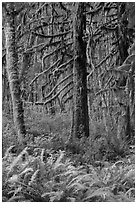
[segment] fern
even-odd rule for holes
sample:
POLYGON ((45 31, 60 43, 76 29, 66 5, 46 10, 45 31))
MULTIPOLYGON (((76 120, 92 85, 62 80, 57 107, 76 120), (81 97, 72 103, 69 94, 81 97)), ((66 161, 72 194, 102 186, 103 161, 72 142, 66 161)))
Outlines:
MULTIPOLYGON (((120 160, 112 164, 107 162, 101 168, 97 166, 95 167, 92 165, 86 165, 74 166, 72 161, 66 157, 65 152, 61 151, 57 154, 52 153, 50 158, 45 161, 43 157, 45 150, 41 149, 36 157, 27 155, 26 149, 16 158, 12 157, 13 161, 10 161, 9 166, 6 167, 5 171, 8 176, 5 185, 5 195, 7 195, 6 190, 8 186, 8 192, 10 197, 6 201, 12 202, 14 201, 21 202, 25 201, 34 202, 70 202, 74 201, 75 202, 79 201, 88 202, 113 202, 134 201, 134 190, 135 184, 134 179, 135 175, 134 166, 131 160, 125 162, 124 160, 120 160), (25 151, 26 156, 26 160, 23 164, 21 158, 25 151)), ((4 201, 6 199, 4 195, 3 197, 4 201)))

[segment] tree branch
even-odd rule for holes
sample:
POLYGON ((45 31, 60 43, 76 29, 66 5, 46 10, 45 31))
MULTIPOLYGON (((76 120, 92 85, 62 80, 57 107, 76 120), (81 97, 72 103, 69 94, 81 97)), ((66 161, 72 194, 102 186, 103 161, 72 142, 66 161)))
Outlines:
POLYGON ((20 7, 19 9, 15 11, 15 15, 17 15, 21 13, 21 12, 25 7, 24 3, 22 7, 21 5, 21 9, 20 7))
POLYGON ((69 12, 70 12, 70 10, 66 8, 63 4, 63 2, 59 2, 60 6, 64 11, 69 12))
POLYGON ((59 66, 57 69, 58 70, 62 69, 65 65, 66 66, 72 62, 73 62, 74 58, 72 59, 71 59, 67 62, 59 66))
MULTIPOLYGON (((103 4, 97 8, 94 9, 90 11, 83 13, 87 15, 90 14, 94 15, 98 12, 103 8, 103 4)), ((102 3, 103 3, 103 2, 102 1, 102 3)))
POLYGON ((63 103, 67 103, 67 101, 72 99, 73 97, 73 95, 71 95, 63 101, 65 102, 63 103))
POLYGON ((42 22, 40 26, 39 24, 37 27, 34 28, 37 30, 40 28, 52 25, 58 25, 62 24, 60 25, 64 24, 63 25, 68 23, 72 23, 72 21, 66 21, 64 22, 58 22, 50 23, 42 22))
POLYGON ((108 88, 102 89, 95 94, 95 96, 99 96, 98 95, 108 91, 116 89, 114 88, 116 87, 112 87, 108 88))
POLYGON ((102 27, 101 25, 101 29, 113 31, 117 29, 119 27, 117 25, 113 26, 114 27, 108 26, 103 25, 102 27))
POLYGON ((62 80, 58 83, 55 85, 55 86, 48 95, 43 98, 45 100, 52 95, 52 93, 56 90, 58 86, 64 82, 66 80, 72 76, 73 76, 73 73, 69 75, 62 80))
MULTIPOLYGON (((46 43, 40 43, 40 44, 35 46, 31 48, 26 50, 24 53, 25 55, 25 53, 30 54, 36 52, 32 50, 38 48, 39 48, 40 49, 36 51, 40 52, 46 48, 50 46, 55 46, 63 41, 61 40, 58 41, 54 42, 50 43, 52 42, 46 43), (42 48, 40 48, 38 47, 42 46, 42 48)), ((65 39, 64 41, 70 40, 72 38, 67 38, 69 39, 65 39)), ((69 43, 71 44, 72 43, 73 45, 73 42, 69 43)))
POLYGON ((34 15, 35 15, 42 9, 43 9, 44 6, 49 4, 45 3, 41 6, 41 7, 37 9, 34 15))
POLYGON ((40 37, 45 38, 51 38, 63 36, 68 34, 72 32, 70 29, 69 31, 57 34, 53 35, 45 35, 32 31, 33 34, 40 37))
MULTIPOLYGON (((63 41, 61 40, 63 39, 57 41, 55 42, 51 42, 53 43, 49 42, 49 43, 44 45, 42 49, 40 51, 44 50, 45 48, 51 46, 55 46, 63 41)), ((63 40, 65 41, 63 42, 70 40, 72 40, 72 38, 68 38, 63 40)))
POLYGON ((44 74, 48 73, 50 70, 51 69, 58 64, 61 60, 61 58, 59 59, 51 66, 47 69, 40 73, 35 77, 34 78, 30 83, 29 85, 31 86, 37 78, 44 74))
POLYGON ((101 66, 108 58, 115 55, 118 51, 113 51, 115 52, 111 51, 99 64, 94 67, 96 68, 92 70, 88 76, 87 79, 88 81, 91 75, 92 75, 95 70, 97 68, 101 66))
POLYGON ((112 50, 99 64, 94 67, 97 68, 101 66, 108 58, 115 55, 118 51, 114 51, 112 50))
POLYGON ((60 91, 55 94, 57 95, 55 95, 50 99, 45 102, 36 102, 33 104, 38 105, 45 105, 49 103, 55 99, 62 91, 73 83, 73 81, 71 81, 65 85, 60 91))
POLYGON ((29 49, 25 50, 24 54, 28 54, 27 53, 29 54, 31 51, 36 52, 32 50, 38 48, 41 46, 45 45, 45 43, 41 43, 37 45, 36 45, 29 49))
POLYGON ((61 101, 63 101, 64 97, 74 88, 72 87, 70 87, 65 94, 61 97, 61 101))
POLYGON ((48 54, 44 56, 43 55, 42 61, 43 66, 44 64, 44 60, 48 57, 52 55, 58 51, 62 50, 63 49, 68 46, 73 44, 73 42, 72 42, 70 43, 69 43, 65 45, 62 47, 60 47, 56 49, 48 54))

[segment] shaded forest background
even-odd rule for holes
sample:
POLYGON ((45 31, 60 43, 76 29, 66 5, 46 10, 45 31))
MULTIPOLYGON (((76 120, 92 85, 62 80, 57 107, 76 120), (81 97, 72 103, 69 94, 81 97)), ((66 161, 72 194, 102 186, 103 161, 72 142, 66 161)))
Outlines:
POLYGON ((82 201, 134 201, 134 160, 135 126, 135 2, 84 2, 58 2, 22 2, 2 3, 3 26, 2 31, 2 89, 3 133, 2 137, 4 174, 3 172, 3 201, 34 201, 38 202, 59 201, 69 202, 82 201), (81 176, 87 177, 86 182, 81 176), (98 187, 93 185, 93 183, 98 183, 98 187), (38 192, 35 190, 38 185, 38 192))

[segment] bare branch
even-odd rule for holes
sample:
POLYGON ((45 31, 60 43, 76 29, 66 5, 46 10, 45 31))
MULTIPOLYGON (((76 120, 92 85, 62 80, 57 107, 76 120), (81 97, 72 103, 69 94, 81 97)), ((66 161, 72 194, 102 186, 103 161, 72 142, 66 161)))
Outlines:
POLYGON ((63 4, 63 2, 59 2, 60 5, 62 9, 66 11, 66 12, 70 12, 70 10, 66 8, 63 4))
POLYGON ((73 76, 73 73, 69 75, 62 80, 58 83, 55 85, 55 86, 48 95, 43 98, 45 100, 52 95, 53 92, 57 89, 60 84, 61 84, 66 80, 72 76, 73 76))
POLYGON ((115 55, 118 51, 114 51, 112 50, 99 64, 94 67, 97 68, 101 66, 108 58, 115 55))
POLYGON ((89 80, 90 76, 92 76, 92 75, 96 68, 97 68, 101 66, 108 58, 115 55, 118 51, 114 51, 112 50, 99 64, 95 66, 95 69, 93 69, 88 76, 87 80, 89 80))
POLYGON ((118 26, 116 25, 112 27, 110 25, 108 26, 103 25, 102 27, 101 25, 101 29, 113 31, 113 30, 117 30, 118 28, 118 26))
MULTIPOLYGON (((90 11, 83 13, 87 15, 90 14, 94 15, 98 12, 103 8, 103 4, 97 8, 94 9, 90 11)), ((102 3, 103 3, 103 2, 102 1, 102 3)))
POLYGON ((95 96, 99 96, 98 95, 108 91, 113 90, 117 87, 114 86, 113 87, 102 89, 95 94, 95 96))
POLYGON ((46 3, 44 3, 41 7, 37 9, 34 15, 37 15, 35 14, 39 13, 40 10, 43 9, 44 6, 49 5, 46 3))
POLYGON ((44 74, 48 73, 49 71, 61 61, 61 58, 59 58, 54 64, 47 69, 42 72, 38 74, 37 73, 37 77, 36 75, 32 81, 31 81, 29 85, 31 86, 37 78, 44 74))
MULTIPOLYGON (((60 42, 61 44, 62 40, 60 40, 56 41, 51 43, 52 42, 46 43, 45 43, 41 49, 38 51, 41 51, 49 47, 50 46, 57 46, 60 42)), ((64 43, 65 42, 73 39, 71 38, 66 38, 68 39, 64 39, 64 43)))
MULTIPOLYGON (((40 44, 33 47, 25 51, 24 53, 30 54, 35 52, 36 51, 32 50, 37 48, 38 49, 37 52, 40 52, 45 49, 49 47, 50 46, 55 46, 62 42, 62 40, 59 40, 54 42, 50 43, 52 42, 46 43, 48 42, 44 43, 40 43, 40 44)), ((70 38, 66 38, 68 39, 64 39, 64 42, 72 39, 70 38)), ((69 43, 71 44, 72 43, 73 45, 73 42, 69 43)))
POLYGON ((68 34, 72 32, 70 29, 69 31, 57 34, 53 35, 45 35, 32 31, 33 34, 40 37, 45 38, 51 38, 63 36, 68 34))
POLYGON ((113 78, 113 76, 112 76, 108 79, 107 83, 106 83, 104 88, 106 88, 113 78))
MULTIPOLYGON (((43 22, 39 25, 36 27, 34 28, 37 30, 42 27, 44 27, 52 25, 59 25, 62 24, 60 25, 64 24, 63 25, 68 23, 72 23, 72 21, 66 21, 60 22, 46 23, 45 21, 43 22)), ((39 22, 39 21, 38 20, 38 22, 39 22)), ((70 29, 71 29, 71 28, 70 27, 70 29)))
POLYGON ((44 60, 48 57, 52 55, 58 51, 62 50, 63 49, 68 46, 73 44, 73 42, 72 42, 70 43, 69 43, 65 45, 62 47, 60 47, 56 49, 48 54, 44 56, 43 55, 42 61, 43 66, 44 64, 44 60))
POLYGON ((29 49, 25 50, 24 54, 30 53, 31 51, 35 52, 33 50, 40 47, 41 46, 45 45, 45 43, 41 43, 37 45, 36 45, 29 49))
POLYGON ((72 87, 70 87, 65 94, 61 97, 61 101, 63 101, 64 97, 74 88, 72 87))
POLYGON ((71 81, 65 85, 61 90, 60 88, 60 91, 55 94, 57 95, 55 95, 51 98, 45 102, 36 102, 33 104, 38 105, 45 105, 56 99, 57 97, 62 91, 73 83, 73 81, 71 81))
POLYGON ((31 24, 39 22, 37 23, 40 23, 40 25, 36 25, 38 26, 34 28, 36 29, 39 29, 40 26, 44 26, 42 27, 53 25, 58 25, 63 24, 72 23, 72 20, 69 20, 61 22, 52 22, 54 23, 49 22, 45 22, 45 18, 43 17, 42 17, 38 19, 33 19, 26 24, 27 27, 28 25, 28 28, 31 24))
POLYGON ((62 69, 65 65, 66 66, 72 62, 73 62, 74 58, 71 59, 67 62, 59 66, 57 69, 58 70, 62 69))
POLYGON ((67 101, 72 99, 73 97, 73 95, 71 95, 63 101, 65 102, 63 103, 67 103, 67 101))

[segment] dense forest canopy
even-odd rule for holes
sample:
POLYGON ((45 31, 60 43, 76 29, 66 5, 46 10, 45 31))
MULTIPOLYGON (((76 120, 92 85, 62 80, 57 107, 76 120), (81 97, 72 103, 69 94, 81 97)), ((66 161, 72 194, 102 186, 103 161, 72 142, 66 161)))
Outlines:
MULTIPOLYGON (((44 188, 41 180, 46 177, 42 172, 44 168, 50 168, 46 171, 51 171, 53 175, 49 175, 49 182, 55 175, 59 165, 64 165, 64 173, 67 165, 75 168, 84 165, 84 168, 92 164, 95 168, 98 161, 100 166, 106 162, 115 162, 119 159, 128 157, 133 151, 135 140, 135 2, 2 2, 2 100, 3 122, 3 151, 4 165, 7 164, 6 149, 9 148, 8 153, 13 160, 11 166, 12 172, 21 158, 25 160, 32 170, 26 168, 26 172, 31 171, 29 180, 28 175, 22 170, 16 174, 4 171, 4 175, 7 175, 4 185, 5 190, 7 185, 9 190, 13 190, 14 194, 9 194, 5 191, 4 197, 5 201, 14 201, 20 199, 39 202, 56 201, 96 201, 122 201, 122 199, 112 195, 118 195, 119 191, 128 196, 123 199, 133 201, 134 194, 128 191, 133 191, 134 185, 131 185, 131 190, 127 186, 121 190, 118 189, 102 199, 102 194, 96 199, 97 195, 93 196, 85 195, 82 189, 88 189, 87 185, 83 184, 82 180, 72 188, 66 182, 67 190, 62 190, 61 181, 56 182, 60 184, 56 190, 54 184, 51 188, 47 185, 47 190, 48 194, 43 194, 44 188), (33 196, 28 193, 28 188, 33 182, 33 178, 39 187, 39 194, 33 196), (72 159, 75 164, 73 167, 71 163, 60 163, 63 157, 72 159), (9 185, 9 180, 12 180, 15 175, 19 177, 15 186, 9 185), (37 177, 38 170, 41 174, 37 183, 34 177, 37 177), (26 176, 27 180, 20 180, 20 174, 26 176), (29 155, 34 160, 33 164, 28 162, 29 155), (71 196, 71 188, 77 189, 73 196, 71 196), (58 160, 51 162, 51 155, 58 160), (19 189, 19 193, 22 198, 16 198, 19 189), (26 194, 23 194, 20 188, 25 190, 26 194), (55 196, 51 196, 53 190, 55 196), (23 183, 24 187, 17 182, 23 183), (79 187, 79 191, 75 186, 79 187)), ((60 179, 64 178, 57 174, 60 179)), ((133 166, 132 161, 129 167, 133 166)), ((118 175, 120 170, 117 170, 118 175)))

